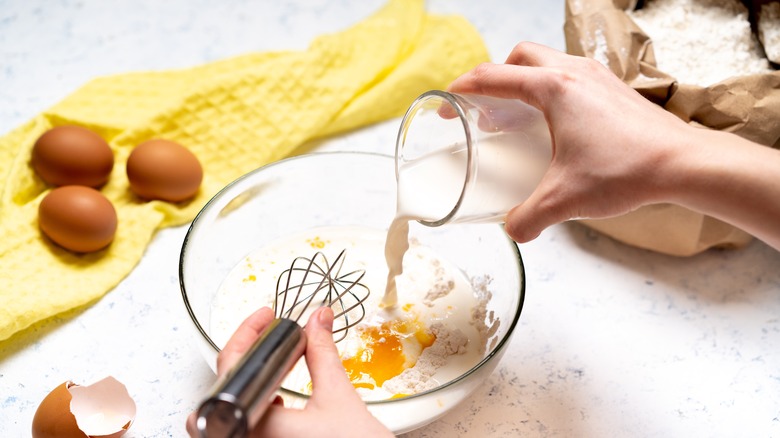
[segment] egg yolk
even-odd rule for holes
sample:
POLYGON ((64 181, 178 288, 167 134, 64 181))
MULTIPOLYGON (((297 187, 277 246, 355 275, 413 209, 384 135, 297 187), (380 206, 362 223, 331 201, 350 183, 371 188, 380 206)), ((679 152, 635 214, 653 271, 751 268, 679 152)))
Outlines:
POLYGON ((418 353, 433 344, 435 336, 427 331, 421 321, 388 321, 379 326, 373 326, 362 328, 359 334, 362 345, 354 355, 341 361, 353 385, 357 388, 364 388, 371 389, 382 386, 384 382, 400 374, 405 369, 414 365, 416 358, 408 358, 404 350, 404 343, 415 342, 418 346, 418 353))

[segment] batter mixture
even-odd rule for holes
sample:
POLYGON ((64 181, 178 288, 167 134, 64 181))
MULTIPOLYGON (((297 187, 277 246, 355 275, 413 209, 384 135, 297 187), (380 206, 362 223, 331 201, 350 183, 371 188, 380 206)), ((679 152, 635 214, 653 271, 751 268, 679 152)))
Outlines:
MULTIPOLYGON (((365 400, 378 400, 404 396, 427 390, 458 377, 476 365, 483 357, 490 328, 485 326, 484 310, 490 294, 476 293, 471 281, 441 255, 413 240, 405 254, 401 251, 404 273, 394 278, 398 300, 392 305, 383 304, 388 274, 385 250, 387 231, 383 230, 349 226, 312 229, 266 245, 248 256, 234 268, 222 284, 213 302, 209 332, 217 345, 224 345, 242 320, 259 307, 272 305, 278 276, 298 256, 312 257, 316 251, 322 251, 331 262, 345 248, 344 272, 363 268, 366 274, 362 281, 372 292, 365 304, 366 316, 360 324, 350 330, 347 338, 337 344, 346 370, 353 384, 365 400)), ((304 393, 311 393, 311 382, 302 359, 294 368, 283 384, 285 388, 304 393)))

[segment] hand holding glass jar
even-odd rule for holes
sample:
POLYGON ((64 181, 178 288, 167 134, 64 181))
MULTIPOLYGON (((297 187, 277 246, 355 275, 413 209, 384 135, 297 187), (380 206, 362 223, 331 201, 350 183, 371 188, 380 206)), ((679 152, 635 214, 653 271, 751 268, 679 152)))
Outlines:
MULTIPOLYGON (((456 160, 462 172, 476 170, 476 176, 467 174, 461 178, 462 183, 440 183, 439 169, 418 185, 405 183, 406 168, 423 161, 424 154, 411 155, 409 127, 402 127, 397 146, 399 195, 412 200, 405 187, 418 187, 414 195, 429 199, 432 207, 436 204, 461 207, 446 209, 440 206, 422 215, 420 222, 433 226, 465 220, 505 220, 506 231, 517 242, 526 242, 535 238, 548 226, 575 218, 603 218, 617 216, 652 203, 675 203, 739 227, 776 248, 780 248, 780 185, 776 183, 780 168, 780 151, 750 141, 727 132, 704 129, 690 125, 643 97, 595 60, 571 55, 533 43, 520 43, 512 51, 504 64, 482 64, 454 81, 447 90, 460 96, 472 95, 487 96, 508 101, 519 100, 538 110, 549 128, 551 157, 534 189, 511 194, 515 188, 509 179, 493 185, 493 190, 504 190, 514 197, 514 206, 495 216, 484 213, 490 210, 471 206, 465 197, 474 192, 466 182, 470 178, 482 179, 495 173, 495 167, 484 163, 473 166, 475 157, 456 160)), ((522 158, 517 173, 530 175, 537 165, 522 158)), ((450 136, 465 138, 464 128, 450 127, 450 136)), ((481 150, 486 141, 472 139, 471 151, 481 150)), ((463 114, 453 119, 450 110, 444 110, 441 120, 463 120, 463 114)), ((441 139, 432 150, 445 150, 449 140, 441 139)), ((529 126, 522 114, 516 117, 522 126, 529 126)), ((405 119, 414 121, 413 106, 405 119)), ((412 134, 420 139, 426 134, 422 131, 412 134)), ((462 124, 473 127, 474 119, 462 124)), ((527 135, 530 140, 536 131, 532 130, 527 135)), ((515 145, 523 145, 522 138, 515 145)))

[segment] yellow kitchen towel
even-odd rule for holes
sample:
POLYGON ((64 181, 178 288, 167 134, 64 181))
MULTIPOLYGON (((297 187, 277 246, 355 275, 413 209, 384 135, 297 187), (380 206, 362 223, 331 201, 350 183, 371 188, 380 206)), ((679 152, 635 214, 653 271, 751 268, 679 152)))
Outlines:
POLYGON ((290 154, 295 148, 309 141, 400 115, 417 95, 429 89, 442 88, 460 74, 488 59, 487 50, 475 29, 462 17, 429 15, 422 0, 392 0, 370 17, 343 32, 317 37, 306 50, 249 54, 182 70, 123 74, 95 79, 45 112, 0 138, 0 341, 50 316, 92 303, 114 287, 136 266, 155 231, 162 227, 183 224, 193 219, 202 206, 221 188, 244 173, 290 154), (29 164, 31 149, 36 139, 50 127, 75 123, 92 129, 107 140, 115 153, 115 165, 109 181, 101 190, 116 206, 119 223, 115 240, 106 250, 80 255, 61 249, 42 236, 37 225, 37 207, 49 189, 37 176, 29 164), (134 146, 150 138, 164 138, 181 143, 194 152, 204 166, 204 181, 196 198, 180 204, 141 201, 130 193, 125 172, 126 159, 134 146))

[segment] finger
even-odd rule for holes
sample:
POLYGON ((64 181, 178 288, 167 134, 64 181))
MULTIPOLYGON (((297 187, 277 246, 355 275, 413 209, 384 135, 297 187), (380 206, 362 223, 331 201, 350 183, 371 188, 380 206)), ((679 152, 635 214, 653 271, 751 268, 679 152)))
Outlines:
POLYGON ((186 423, 186 429, 188 433, 191 437, 196 437, 199 435, 198 434, 196 426, 196 419, 197 417, 195 411, 188 416, 186 423))
POLYGON ((458 78, 449 85, 448 91, 459 93, 468 93, 492 95, 498 97, 518 97, 511 93, 511 89, 515 88, 515 81, 521 78, 522 71, 518 67, 538 67, 543 65, 545 59, 549 57, 559 58, 562 53, 550 48, 529 42, 524 42, 516 45, 508 57, 504 64, 483 63, 458 78), (511 94, 506 95, 507 91, 511 94))
POLYGON ((505 64, 511 64, 521 66, 554 66, 569 59, 565 53, 555 49, 539 44, 531 42, 521 42, 515 46, 506 59, 505 64))
POLYGON ((520 204, 511 209, 506 218, 505 230, 512 239, 519 243, 526 243, 538 237, 544 229, 555 224, 563 222, 572 218, 572 203, 566 201, 566 196, 559 190, 554 189, 556 185, 550 181, 555 178, 548 173, 530 197, 520 204))
MULTIPOLYGON (((304 410, 288 409, 271 404, 255 430, 253 436, 275 437, 280 436, 303 436, 306 432, 311 433, 311 417, 311 411, 331 411, 337 403, 341 408, 350 409, 344 405, 352 400, 348 397, 358 397, 347 377, 332 338, 333 311, 328 307, 320 307, 310 315, 305 328, 307 343, 305 353, 305 357, 312 380, 313 393, 304 410)), ((328 435, 325 431, 333 425, 324 423, 317 426, 319 434, 328 435)))
POLYGON ((312 379, 313 393, 311 401, 317 404, 323 400, 343 399, 345 397, 358 397, 356 392, 345 372, 342 362, 332 336, 333 312, 329 307, 324 307, 317 310, 312 316, 306 326, 307 344, 305 356, 308 368, 312 379))
POLYGON ((501 64, 483 64, 458 78, 450 84, 449 91, 456 93, 471 94, 482 94, 495 97, 521 100, 541 110, 549 99, 565 87, 567 79, 564 71, 551 69, 501 64))
POLYGON ((439 116, 445 119, 452 119, 458 117, 458 113, 451 103, 444 101, 440 106, 437 111, 439 116))
POLYGON ((263 307, 255 312, 245 319, 230 338, 218 356, 217 361, 217 374, 221 375, 228 371, 250 348, 270 322, 274 319, 273 311, 267 307, 263 307))

